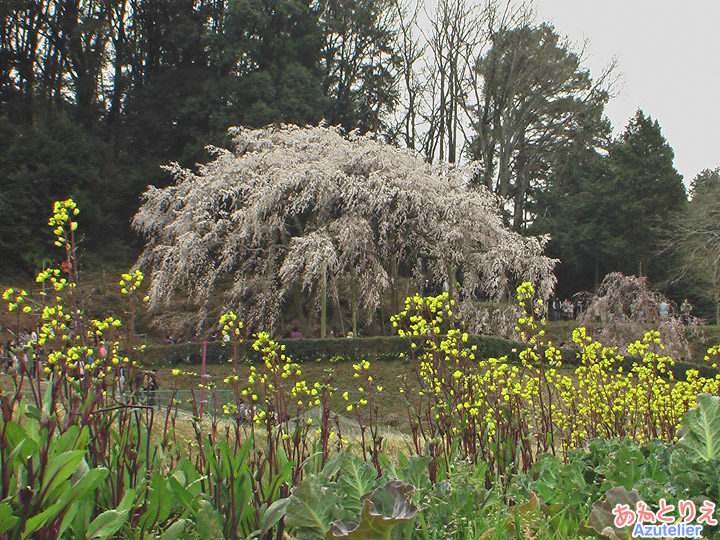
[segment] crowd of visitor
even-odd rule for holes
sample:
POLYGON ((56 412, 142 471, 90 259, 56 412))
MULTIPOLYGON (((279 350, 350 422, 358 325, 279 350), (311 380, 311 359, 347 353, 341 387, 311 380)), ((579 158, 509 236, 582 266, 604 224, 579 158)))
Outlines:
POLYGON ((566 299, 562 301, 559 298, 555 297, 552 302, 551 307, 551 321, 576 320, 584 313, 586 306, 584 300, 580 298, 572 302, 570 300, 566 299))

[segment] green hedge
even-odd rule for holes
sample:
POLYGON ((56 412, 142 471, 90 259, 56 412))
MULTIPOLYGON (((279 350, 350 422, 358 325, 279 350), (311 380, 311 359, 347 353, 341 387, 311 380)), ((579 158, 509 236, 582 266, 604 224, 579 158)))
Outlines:
MULTIPOLYGON (((319 360, 328 361, 332 358, 355 362, 363 358, 372 361, 383 361, 396 359, 401 352, 409 355, 411 350, 407 338, 396 336, 390 337, 376 337, 324 339, 283 339, 277 341, 285 346, 285 352, 298 362, 309 362, 319 360)), ((148 346, 143 355, 143 362, 150 364, 163 364, 168 365, 185 362, 200 363, 202 358, 202 343, 191 343, 148 346)), ((518 352, 524 348, 522 344, 498 338, 473 335, 468 338, 468 344, 477 346, 476 358, 499 358, 506 355, 511 362, 518 362, 518 352)), ((227 360, 232 354, 232 346, 224 346, 219 340, 207 343, 207 363, 217 363, 227 360)), ((672 370, 677 379, 684 379, 686 369, 698 369, 702 377, 713 378, 717 372, 710 367, 682 362, 676 362, 672 370)), ((561 349, 564 365, 569 366, 579 365, 580 360, 577 349, 569 348, 561 349)), ((259 360, 259 353, 253 350, 250 342, 246 341, 241 346, 241 357, 259 360)), ((623 363, 624 370, 629 371, 640 358, 626 357, 623 363)))
MULTIPOLYGON (((337 358, 348 361, 357 361, 363 358, 376 361, 391 360, 397 358, 400 353, 409 354, 411 350, 407 339, 399 336, 377 337, 323 339, 282 339, 277 341, 285 346, 285 352, 298 362, 304 362, 337 358)), ((170 364, 183 362, 198 363, 202 357, 202 342, 148 346, 143 355, 144 362, 151 364, 170 364)), ((471 336, 467 343, 477 345, 477 358, 500 357, 505 355, 516 358, 513 349, 520 346, 516 343, 497 338, 478 336, 471 336)), ((226 360, 232 355, 232 345, 224 346, 219 340, 207 343, 207 363, 216 363, 226 360)), ((252 349, 250 342, 244 342, 241 346, 241 355, 254 359, 258 357, 258 353, 252 349)))

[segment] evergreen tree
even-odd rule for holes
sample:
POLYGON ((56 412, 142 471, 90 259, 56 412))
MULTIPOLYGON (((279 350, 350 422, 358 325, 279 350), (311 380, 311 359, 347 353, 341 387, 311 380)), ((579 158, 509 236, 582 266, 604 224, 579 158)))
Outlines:
POLYGON ((320 17, 324 41, 322 46, 321 61, 324 93, 329 100, 326 119, 332 125, 340 125, 347 131, 358 128, 361 132, 383 132, 385 127, 384 116, 394 109, 398 98, 397 79, 400 57, 395 48, 396 20, 396 3, 392 0, 323 0, 319 3, 321 12, 320 17))
POLYGON ((613 173, 606 155, 578 144, 558 158, 547 189, 536 192, 536 207, 537 217, 530 231, 534 234, 549 234, 551 239, 547 247, 548 256, 559 259, 555 270, 558 282, 556 292, 563 297, 567 297, 580 290, 590 291, 596 289, 606 274, 614 270, 619 262, 614 255, 614 238, 611 233, 616 211, 611 201, 613 173))
POLYGON ((239 79, 234 92, 231 115, 235 125, 261 127, 273 122, 293 123, 301 125, 318 123, 322 119, 326 102, 322 94, 322 75, 319 65, 319 57, 322 44, 322 34, 317 14, 308 0, 236 0, 229 5, 227 37, 228 41, 240 44, 239 59, 242 66, 238 73, 239 79))
POLYGON ((42 266, 42 261, 53 252, 52 245, 53 238, 48 234, 46 223, 55 201, 73 196, 84 209, 81 217, 83 228, 94 232, 82 241, 82 247, 97 249, 101 244, 117 249, 118 207, 113 196, 119 185, 108 165, 109 148, 102 138, 63 114, 55 114, 50 118, 37 116, 34 125, 18 125, 0 117, 0 216, 0 264, 4 267, 22 268, 32 271, 42 266))
POLYGON ((671 218, 686 202, 683 180, 672 165, 673 151, 662 135, 658 122, 638 111, 621 136, 610 144, 607 152, 602 145, 597 147, 579 131, 573 145, 556 154, 546 189, 535 191, 533 196, 536 201, 532 208, 537 217, 531 229, 533 234, 549 233, 548 255, 559 259, 557 271, 559 293, 569 295, 579 290, 594 290, 606 274, 615 271, 630 274, 649 275, 656 283, 666 278, 669 265, 668 254, 657 256, 659 245, 667 230, 671 218))
POLYGON ((656 256, 661 231, 667 230, 671 214, 681 209, 686 201, 686 194, 682 178, 673 165, 674 152, 662 134, 659 122, 638 110, 620 137, 610 148, 609 158, 613 171, 612 189, 609 196, 615 210, 615 217, 609 225, 614 241, 613 252, 620 256, 616 268, 626 274, 636 273, 640 276, 648 276, 658 281, 668 269, 656 256))

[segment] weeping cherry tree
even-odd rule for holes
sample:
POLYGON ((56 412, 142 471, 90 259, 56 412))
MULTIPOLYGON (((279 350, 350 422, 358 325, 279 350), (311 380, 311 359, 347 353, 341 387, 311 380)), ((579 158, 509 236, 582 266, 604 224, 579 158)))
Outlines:
POLYGON ((344 298, 351 307, 353 331, 357 332, 358 308, 372 314, 380 305, 384 292, 393 291, 393 310, 398 308, 398 282, 401 267, 418 279, 430 275, 436 281, 446 280, 454 285, 457 273, 462 274, 463 288, 455 293, 461 301, 479 293, 500 297, 515 280, 531 280, 548 295, 553 285, 553 260, 542 255, 545 238, 520 236, 504 227, 496 197, 484 188, 468 187, 476 166, 460 167, 428 163, 414 151, 398 149, 378 141, 374 136, 354 133, 344 137, 336 128, 283 126, 258 129, 232 128, 233 150, 210 147, 214 159, 195 173, 176 164, 166 167, 176 179, 173 185, 163 189, 149 187, 133 223, 147 240, 138 265, 150 268, 150 304, 166 303, 181 289, 201 306, 222 283, 227 306, 242 311, 245 319, 256 327, 273 328, 285 303, 304 294, 314 299, 321 315, 321 333, 325 336, 327 297, 344 298))

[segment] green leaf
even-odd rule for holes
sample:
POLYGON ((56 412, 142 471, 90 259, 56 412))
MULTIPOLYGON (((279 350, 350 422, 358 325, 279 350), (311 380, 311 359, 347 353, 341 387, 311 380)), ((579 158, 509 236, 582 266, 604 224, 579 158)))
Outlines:
POLYGON ((287 508, 290 502, 290 498, 286 498, 273 502, 263 513, 260 522, 260 527, 254 534, 261 538, 265 537, 266 533, 280 521, 285 516, 287 508))
POLYGON ((186 519, 180 519, 174 523, 163 532, 162 536, 162 540, 176 540, 180 538, 186 538, 185 529, 187 528, 188 522, 186 519))
POLYGON ((49 451, 49 456, 51 461, 60 455, 68 451, 82 449, 82 441, 80 441, 80 445, 76 445, 80 431, 80 428, 76 425, 69 427, 67 431, 58 436, 53 442, 49 451))
POLYGON ((186 487, 189 493, 194 496, 199 496, 202 491, 202 477, 197 471, 193 463, 186 458, 182 458, 178 463, 173 474, 180 484, 186 487))
POLYGON ((49 415, 51 412, 52 403, 53 399, 53 380, 55 376, 55 372, 52 372, 49 377, 48 382, 46 386, 42 401, 42 410, 44 414, 49 415))
POLYGON ((289 499, 285 523, 288 528, 298 527, 311 530, 319 538, 323 537, 328 529, 332 512, 338 501, 338 497, 327 488, 306 480, 297 485, 289 499))
POLYGON ((517 505, 514 509, 514 518, 508 522, 508 529, 513 532, 527 530, 536 531, 547 521, 544 515, 542 505, 535 493, 531 493, 529 500, 525 504, 517 505))
POLYGON ((19 518, 13 515, 13 511, 11 506, 5 502, 0 505, 0 533, 3 533, 13 528, 19 520, 19 518))
POLYGON ((142 492, 143 483, 137 483, 135 488, 126 488, 123 497, 120 502, 116 508, 116 510, 121 511, 127 510, 129 511, 136 506, 137 501, 136 500, 137 494, 142 492))
MULTIPOLYGON (((57 499, 54 503, 26 521, 23 539, 31 536, 34 531, 38 530, 61 513, 75 500, 75 495, 91 488, 80 480, 71 486, 67 479, 77 470, 85 454, 85 450, 74 450, 63 453, 52 460, 46 470, 43 485, 40 491, 39 496, 41 501, 57 499), (57 497, 53 496, 57 493, 57 497)), ((98 485, 107 474, 107 470, 102 470, 93 474, 87 481, 91 484, 98 485)))
POLYGON ((213 507, 211 503, 207 501, 202 501, 200 510, 197 519, 197 530, 200 537, 204 540, 224 540, 224 522, 217 510, 213 507))
POLYGON ((62 536, 65 531, 70 525, 82 506, 91 506, 90 511, 92 511, 92 507, 94 507, 94 501, 90 500, 79 500, 72 503, 67 509, 64 514, 59 528, 57 533, 57 537, 62 539, 62 536))
POLYGON ((405 481, 420 489, 431 486, 428 476, 428 467, 432 461, 432 457, 415 455, 408 458, 406 458, 405 481))
POLYGON ((128 510, 119 511, 115 510, 108 510, 101 514, 91 522, 86 533, 87 540, 91 540, 96 539, 103 540, 108 538, 119 530, 127 520, 128 516, 128 510))
POLYGON ((637 503, 641 500, 639 494, 635 489, 628 491, 623 487, 616 487, 609 490, 606 494, 605 500, 595 502, 588 523, 591 528, 601 535, 622 540, 632 538, 632 527, 617 528, 614 524, 615 517, 612 512, 615 507, 619 504, 628 505, 629 509, 634 511, 637 503))
POLYGON ((645 458, 638 447, 623 446, 611 455, 610 464, 607 471, 606 478, 614 486, 621 486, 630 491, 644 475, 644 471, 642 467, 645 463, 645 458))
POLYGON ((175 499, 171 496, 167 486, 167 481, 160 473, 156 472, 152 477, 148 497, 147 508, 140 520, 140 528, 144 531, 149 531, 154 528, 157 524, 162 523, 169 515, 174 504, 175 499))
POLYGON ((341 538, 356 540, 389 540, 392 529, 398 525, 412 520, 417 515, 418 509, 411 501, 409 496, 414 490, 413 486, 397 480, 393 480, 373 491, 364 499, 359 526, 351 523, 345 524, 339 521, 334 522, 331 529, 325 536, 326 540, 341 538))
POLYGON ((676 448, 672 454, 670 468, 672 484, 679 498, 707 497, 715 501, 718 497, 718 488, 720 484, 720 458, 715 458, 709 461, 691 459, 684 449, 676 448))
MULTIPOLYGON (((95 509, 96 501, 92 498, 84 501, 84 504, 77 504, 75 507, 76 512, 72 519, 69 528, 73 534, 69 535, 72 538, 84 538, 87 531, 95 509)), ((62 522, 61 527, 65 524, 62 522)))
POLYGON ((235 480, 231 487, 234 493, 235 507, 234 511, 238 521, 238 523, 242 523, 246 515, 252 512, 252 505, 251 501, 253 496, 251 477, 249 471, 243 469, 236 471, 240 474, 235 480))
POLYGON ((34 455, 38 449, 36 441, 32 440, 23 428, 15 422, 8 422, 5 426, 5 432, 8 442, 8 448, 13 449, 10 458, 7 462, 12 463, 13 459, 18 456, 25 462, 28 456, 34 455))
POLYGON ((180 506, 194 512, 197 510, 197 502, 200 496, 199 494, 193 495, 190 489, 181 483, 175 475, 168 478, 168 483, 170 490, 172 499, 181 505, 180 506))
POLYGON ((29 457, 33 456, 37 451, 37 444, 29 438, 21 440, 8 457, 7 462, 9 467, 11 467, 19 457, 23 461, 23 466, 27 467, 26 463, 29 461, 29 457))
POLYGON ((328 460, 320 474, 327 479, 329 479, 336 475, 342 466, 342 462, 344 458, 344 452, 342 451, 336 455, 328 460))
POLYGON ((28 519, 25 524, 25 529, 22 536, 23 539, 32 538, 34 532, 41 528, 50 520, 56 517, 62 510, 64 505, 59 502, 52 505, 43 511, 28 519))
POLYGON ((68 479, 76 470, 79 464, 84 458, 86 450, 71 450, 56 456, 50 461, 44 475, 42 487, 40 491, 40 496, 43 501, 50 498, 68 479))
MULTIPOLYGON (((88 470, 66 491, 61 496, 60 501, 69 502, 82 498, 102 484, 109 474, 109 469, 102 467, 88 470)), ((81 461, 80 465, 86 462, 81 461)))
POLYGON ((344 458, 341 471, 338 482, 343 500, 343 507, 356 514, 360 511, 362 497, 377 487, 377 472, 360 458, 350 454, 346 454, 344 458))
MULTIPOLYGON (((81 507, 85 510, 84 515, 91 515, 95 505, 95 499, 88 495, 103 483, 109 474, 109 470, 105 468, 98 468, 85 471, 74 484, 61 495, 58 502, 68 508, 64 516, 58 531, 58 537, 61 537, 63 532, 68 528, 74 519, 81 507)), ((83 464, 87 467, 86 461, 82 460, 77 468, 80 470, 83 464)))
POLYGON ((700 460, 709 461, 714 458, 720 457, 720 397, 704 393, 697 396, 698 407, 689 411, 683 420, 680 432, 680 438, 675 448, 683 449, 691 460, 700 460))

